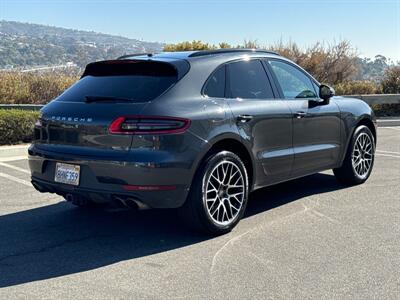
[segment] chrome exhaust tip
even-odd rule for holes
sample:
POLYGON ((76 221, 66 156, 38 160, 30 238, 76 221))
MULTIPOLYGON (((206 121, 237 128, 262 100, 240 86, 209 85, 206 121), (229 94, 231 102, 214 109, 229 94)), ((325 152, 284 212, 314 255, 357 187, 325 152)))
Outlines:
POLYGON ((128 198, 128 203, 134 203, 135 207, 136 206, 138 210, 145 210, 150 209, 150 207, 142 202, 136 199, 128 198))

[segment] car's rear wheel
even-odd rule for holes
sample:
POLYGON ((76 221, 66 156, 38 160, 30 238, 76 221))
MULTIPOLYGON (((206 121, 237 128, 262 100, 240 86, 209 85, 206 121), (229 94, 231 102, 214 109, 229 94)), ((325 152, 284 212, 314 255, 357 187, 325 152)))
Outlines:
POLYGON ((248 194, 248 178, 245 166, 240 158, 232 152, 226 151, 222 151, 211 155, 203 162, 195 177, 187 200, 184 205, 180 210, 181 215, 188 224, 197 229, 207 233, 216 235, 226 233, 233 229, 242 217, 247 204, 248 194))
POLYGON ((340 182, 351 185, 364 183, 369 177, 372 171, 375 155, 375 144, 373 135, 368 127, 364 126, 359 126, 355 131, 353 135, 346 154, 345 158, 341 167, 333 170, 336 177, 340 182))

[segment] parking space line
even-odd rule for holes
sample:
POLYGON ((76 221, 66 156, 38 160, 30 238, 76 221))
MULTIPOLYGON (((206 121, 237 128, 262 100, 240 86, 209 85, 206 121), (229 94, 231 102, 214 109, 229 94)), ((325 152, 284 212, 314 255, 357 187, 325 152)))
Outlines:
POLYGON ((19 167, 15 166, 2 162, 0 162, 0 166, 3 166, 14 170, 19 171, 23 173, 31 175, 30 171, 27 170, 19 167))
POLYGON ((0 162, 8 162, 12 161, 23 160, 29 158, 25 155, 23 156, 18 156, 4 157, 0 157, 0 162))
POLYGON ((28 149, 30 145, 31 144, 25 144, 21 145, 17 145, 3 146, 0 147, 0 150, 7 150, 24 149, 28 149))
POLYGON ((385 127, 380 127, 378 128, 387 129, 391 129, 395 130, 400 131, 400 127, 391 127, 387 126, 385 127))
POLYGON ((0 177, 1 177, 11 180, 15 182, 20 183, 27 186, 32 187, 32 184, 29 182, 25 180, 21 179, 18 178, 4 173, 0 172, 0 177))
POLYGON ((381 150, 375 150, 378 152, 387 153, 391 154, 395 154, 400 155, 400 152, 387 151, 381 150))
POLYGON ((384 154, 380 153, 376 153, 377 156, 383 156, 388 157, 399 158, 400 160, 400 155, 395 156, 397 155, 384 154))

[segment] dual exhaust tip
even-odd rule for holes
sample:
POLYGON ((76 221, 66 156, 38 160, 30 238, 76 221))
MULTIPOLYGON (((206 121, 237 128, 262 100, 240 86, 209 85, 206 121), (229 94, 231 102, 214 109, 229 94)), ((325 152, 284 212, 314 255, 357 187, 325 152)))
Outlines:
MULTIPOLYGON (((143 210, 151 208, 139 200, 128 196, 118 195, 112 195, 112 203, 116 206, 122 208, 128 209, 143 210)), ((72 203, 78 206, 85 206, 91 203, 90 199, 78 194, 69 193, 63 196, 67 201, 72 203)), ((35 189, 42 193, 49 192, 54 194, 55 191, 35 181, 31 182, 35 189)))
MULTIPOLYGON (((149 207, 140 201, 132 198, 131 197, 119 196, 113 196, 113 200, 111 203, 116 206, 120 208, 126 209, 143 210, 148 209, 149 207)), ((65 197, 66 201, 67 201, 79 206, 85 206, 91 203, 91 201, 87 198, 77 194, 67 194, 65 197)))
POLYGON ((149 208, 147 205, 140 201, 136 199, 129 197, 118 196, 114 196, 114 199, 119 202, 122 206, 122 207, 134 209, 138 210, 142 210, 149 209, 149 208))

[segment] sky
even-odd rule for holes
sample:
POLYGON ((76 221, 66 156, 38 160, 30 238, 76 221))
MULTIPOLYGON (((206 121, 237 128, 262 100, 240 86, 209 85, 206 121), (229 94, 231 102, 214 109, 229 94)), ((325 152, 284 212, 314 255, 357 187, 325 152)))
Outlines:
POLYGON ((164 0, 133 1, 123 0, 82 0, 0 0, 0 19, 33 23, 114 34, 149 41, 172 43, 194 39, 216 44, 223 41, 234 45, 242 44, 244 40, 256 40, 263 45, 273 44, 281 40, 285 42, 292 41, 303 47, 310 46, 316 42, 333 43, 347 39, 362 57, 373 57, 379 53, 395 61, 400 61, 400 0, 329 0, 325 1, 305 0, 272 0, 268 1, 252 0, 245 1, 231 0, 186 0, 164 0))

